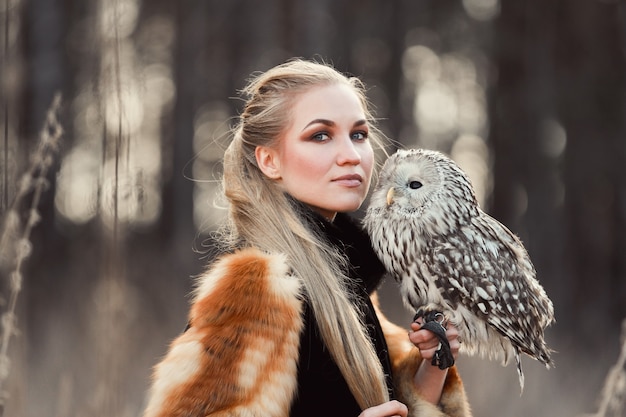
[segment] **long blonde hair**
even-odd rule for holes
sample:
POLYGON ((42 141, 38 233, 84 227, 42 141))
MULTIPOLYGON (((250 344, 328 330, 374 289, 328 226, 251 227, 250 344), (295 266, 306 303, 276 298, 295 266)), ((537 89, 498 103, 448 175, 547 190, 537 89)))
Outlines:
MULTIPOLYGON (((362 409, 377 405, 389 399, 384 373, 355 305, 349 300, 344 256, 310 230, 281 188, 275 182, 264 175, 258 167, 254 152, 257 146, 275 146, 290 121, 290 108, 299 95, 316 86, 342 84, 351 86, 361 101, 366 117, 373 122, 363 84, 358 78, 345 76, 327 64, 294 59, 254 77, 242 92, 247 101, 238 123, 233 129, 233 139, 224 155, 223 189, 229 203, 229 220, 225 236, 233 245, 243 243, 271 253, 286 253, 294 272, 302 279, 303 287, 325 344, 343 375, 352 393, 362 409)), ((370 140, 378 141, 380 137, 373 123, 370 130, 370 140)))

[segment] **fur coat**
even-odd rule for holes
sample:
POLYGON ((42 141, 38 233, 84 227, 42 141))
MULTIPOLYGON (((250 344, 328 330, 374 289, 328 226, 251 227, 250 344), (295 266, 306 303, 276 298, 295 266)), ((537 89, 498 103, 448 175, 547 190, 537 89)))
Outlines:
MULTIPOLYGON (((266 254, 252 247, 221 257, 198 281, 189 315, 190 328, 171 343, 168 353, 155 368, 152 384, 144 417, 247 416, 288 416, 297 388, 297 379, 300 336, 303 326, 302 316, 304 305, 299 279, 292 274, 284 256, 266 254)), ((418 350, 408 340, 407 331, 391 323, 376 309, 387 344, 397 399, 409 406, 409 416, 431 417, 440 416, 466 417, 471 415, 462 382, 455 367, 450 367, 439 406, 435 406, 420 398, 414 390, 413 377, 421 361, 418 350)))

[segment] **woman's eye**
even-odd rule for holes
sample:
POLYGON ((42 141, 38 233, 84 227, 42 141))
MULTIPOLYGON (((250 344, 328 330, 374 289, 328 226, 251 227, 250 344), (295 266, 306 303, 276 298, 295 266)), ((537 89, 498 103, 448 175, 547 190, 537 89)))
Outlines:
POLYGON ((321 142, 329 140, 330 138, 329 134, 326 132, 319 132, 315 134, 310 137, 315 141, 321 142))
POLYGON ((409 184, 408 184, 411 189, 418 189, 422 187, 424 185, 419 181, 413 180, 415 181, 410 181, 409 184))
POLYGON ((357 131, 359 132, 354 132, 351 134, 351 138, 352 140, 361 141, 367 139, 368 135, 368 133, 364 131, 357 131))

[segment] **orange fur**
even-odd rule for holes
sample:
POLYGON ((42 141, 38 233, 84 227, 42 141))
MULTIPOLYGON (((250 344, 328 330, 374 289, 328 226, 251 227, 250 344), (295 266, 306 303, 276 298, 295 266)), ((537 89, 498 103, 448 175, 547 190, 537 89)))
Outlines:
POLYGON ((283 257, 266 255, 255 249, 247 249, 221 259, 200 281, 190 313, 190 329, 173 341, 167 356, 156 367, 151 396, 144 417, 152 417, 246 415, 287 416, 296 384, 296 365, 300 330, 302 325, 298 280, 290 275, 283 257))

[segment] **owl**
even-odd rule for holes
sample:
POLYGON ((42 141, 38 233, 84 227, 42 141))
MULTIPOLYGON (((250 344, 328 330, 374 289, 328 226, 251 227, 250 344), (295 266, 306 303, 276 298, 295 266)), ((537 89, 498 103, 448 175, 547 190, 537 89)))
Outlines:
MULTIPOLYGON (((389 273, 399 284, 401 296, 406 306, 424 317, 431 330, 441 329, 438 337, 446 348, 444 321, 453 324, 459 331, 462 353, 501 360, 505 366, 513 355, 516 360, 520 387, 523 392, 524 381, 520 353, 524 353, 551 368, 554 364, 544 338, 544 329, 555 321, 553 304, 536 278, 535 269, 521 240, 507 228, 480 208, 469 178, 450 158, 439 152, 421 149, 397 150, 384 164, 364 218, 364 226, 371 238, 374 249, 389 273)), ((453 359, 445 361, 444 367, 453 364, 453 359)), ((451 357, 449 350, 443 354, 451 357)))

